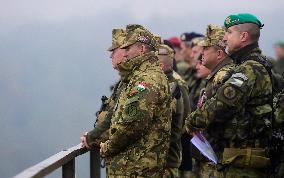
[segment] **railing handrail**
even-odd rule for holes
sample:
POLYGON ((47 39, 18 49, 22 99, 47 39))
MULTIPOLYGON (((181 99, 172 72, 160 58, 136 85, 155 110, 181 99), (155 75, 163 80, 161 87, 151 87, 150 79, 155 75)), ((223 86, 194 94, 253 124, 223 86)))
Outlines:
POLYGON ((40 178, 45 176, 57 169, 65 165, 76 157, 85 153, 89 151, 85 148, 82 148, 80 143, 77 145, 62 151, 54 155, 35 165, 23 171, 15 176, 14 178, 40 178))

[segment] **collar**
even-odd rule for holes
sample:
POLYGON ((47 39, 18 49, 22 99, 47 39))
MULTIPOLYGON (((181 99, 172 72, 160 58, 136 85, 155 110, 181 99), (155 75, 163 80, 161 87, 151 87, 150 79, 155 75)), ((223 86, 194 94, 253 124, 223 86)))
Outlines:
POLYGON ((226 58, 217 64, 217 65, 211 72, 206 79, 207 80, 209 80, 213 78, 218 71, 226 65, 229 64, 233 63, 233 60, 229 57, 227 56, 226 58))
POLYGON ((122 80, 124 81, 129 80, 129 77, 131 73, 141 66, 141 64, 148 60, 152 59, 153 60, 157 60, 157 59, 154 52, 150 52, 131 58, 127 59, 127 60, 122 62, 118 64, 118 68, 119 74, 120 75, 122 80))
POLYGON ((246 46, 237 51, 230 56, 236 64, 240 64, 246 60, 249 55, 253 52, 261 53, 261 49, 260 51, 258 43, 253 43, 251 44, 246 46))

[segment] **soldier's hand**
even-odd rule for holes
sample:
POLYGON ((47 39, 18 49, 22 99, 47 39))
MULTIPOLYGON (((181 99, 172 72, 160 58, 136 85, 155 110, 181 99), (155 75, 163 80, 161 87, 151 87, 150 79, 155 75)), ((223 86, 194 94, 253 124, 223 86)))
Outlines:
POLYGON ((85 147, 89 149, 90 149, 90 146, 88 145, 86 137, 88 132, 86 132, 80 137, 81 143, 81 147, 85 147))
POLYGON ((100 145, 100 155, 103 159, 105 157, 106 145, 106 141, 105 143, 101 142, 100 145))

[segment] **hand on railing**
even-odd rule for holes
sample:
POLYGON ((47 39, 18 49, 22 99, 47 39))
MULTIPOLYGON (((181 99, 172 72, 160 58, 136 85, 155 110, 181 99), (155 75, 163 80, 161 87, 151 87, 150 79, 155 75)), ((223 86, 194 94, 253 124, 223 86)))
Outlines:
POLYGON ((86 139, 88 132, 85 132, 80 138, 81 142, 81 146, 82 148, 86 147, 86 148, 90 149, 90 147, 87 142, 87 137, 86 139))

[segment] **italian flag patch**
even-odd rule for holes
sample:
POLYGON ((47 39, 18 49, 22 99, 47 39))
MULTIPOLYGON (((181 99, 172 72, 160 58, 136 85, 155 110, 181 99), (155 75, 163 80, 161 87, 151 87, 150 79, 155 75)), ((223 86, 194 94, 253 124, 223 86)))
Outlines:
POLYGON ((138 87, 137 85, 137 90, 141 92, 145 90, 146 89, 146 85, 145 82, 139 82, 138 87))

